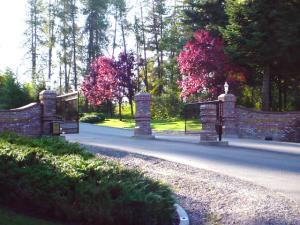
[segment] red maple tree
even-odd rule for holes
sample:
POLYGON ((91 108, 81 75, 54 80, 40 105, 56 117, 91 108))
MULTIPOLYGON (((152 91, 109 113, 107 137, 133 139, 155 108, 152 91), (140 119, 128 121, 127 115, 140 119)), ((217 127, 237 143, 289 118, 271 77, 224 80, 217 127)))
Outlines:
POLYGON ((211 98, 216 98, 222 91, 225 81, 229 82, 231 90, 235 89, 241 82, 245 81, 244 71, 240 68, 230 63, 224 52, 224 43, 222 39, 214 37, 208 32, 204 30, 199 30, 194 33, 194 38, 187 42, 177 59, 178 61, 180 71, 182 74, 182 80, 178 82, 179 86, 181 89, 181 97, 185 97, 205 91, 209 93, 211 98))
POLYGON ((121 105, 124 97, 127 97, 132 106, 135 89, 134 76, 133 77, 134 58, 133 53, 127 54, 121 52, 117 61, 111 58, 103 56, 98 57, 91 63, 89 73, 85 78, 81 85, 81 89, 84 95, 92 106, 98 106, 106 100, 115 101, 121 105))
POLYGON ((111 100, 115 98, 118 93, 119 95, 119 81, 117 78, 118 72, 115 61, 112 59, 104 56, 100 56, 93 61, 90 66, 90 72, 85 78, 81 85, 81 89, 84 95, 92 106, 99 106, 103 102, 107 100, 111 100))

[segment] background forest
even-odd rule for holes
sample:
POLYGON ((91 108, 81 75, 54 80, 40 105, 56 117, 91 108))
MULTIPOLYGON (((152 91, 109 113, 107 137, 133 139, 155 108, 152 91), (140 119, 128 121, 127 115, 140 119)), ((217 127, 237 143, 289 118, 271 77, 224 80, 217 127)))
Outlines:
POLYGON ((28 61, 30 68, 28 75, 28 84, 19 84, 14 74, 10 71, 3 72, 0 78, 1 108, 9 108, 19 106, 36 99, 37 93, 49 85, 60 94, 81 90, 81 111, 101 111, 106 113, 116 106, 121 110, 124 102, 128 102, 133 115, 133 97, 136 92, 147 91, 152 94, 155 107, 152 114, 156 118, 174 118, 182 115, 183 102, 213 99, 223 92, 224 81, 229 82, 230 90, 238 96, 238 103, 248 107, 273 111, 281 111, 300 110, 300 2, 296 0, 144 0, 137 1, 120 0, 27 0, 27 25, 25 35, 28 61), (23 100, 15 101, 9 100, 13 90, 18 90, 18 95, 24 96, 23 100))

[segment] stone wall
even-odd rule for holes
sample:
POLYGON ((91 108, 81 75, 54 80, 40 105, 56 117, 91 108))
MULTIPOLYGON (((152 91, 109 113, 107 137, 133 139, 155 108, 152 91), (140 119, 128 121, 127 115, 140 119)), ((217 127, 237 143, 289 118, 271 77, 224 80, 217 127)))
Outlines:
POLYGON ((36 137, 41 135, 42 123, 41 119, 42 117, 42 108, 40 104, 38 103, 32 103, 28 105, 20 108, 8 110, 0 110, 0 132, 7 131, 15 132, 22 135, 31 136, 36 137))
POLYGON ((237 106, 236 108, 237 128, 238 136, 244 138, 255 138, 262 139, 271 138, 272 140, 285 141, 300 142, 300 112, 267 112, 252 110, 241 106, 237 106))

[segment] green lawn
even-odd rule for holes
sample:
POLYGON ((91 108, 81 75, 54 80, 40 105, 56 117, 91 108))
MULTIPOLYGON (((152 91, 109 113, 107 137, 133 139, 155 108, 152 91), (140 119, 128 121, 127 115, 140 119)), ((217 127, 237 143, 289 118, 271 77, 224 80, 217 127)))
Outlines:
MULTIPOLYGON (((153 130, 158 131, 168 130, 179 131, 184 131, 185 127, 185 123, 183 119, 175 119, 171 120, 153 120, 151 121, 152 127, 153 130)), ((133 128, 135 127, 135 123, 134 119, 124 119, 121 121, 118 119, 114 119, 116 118, 111 119, 109 118, 104 120, 106 121, 96 124, 102 126, 106 126, 120 128, 133 128)), ((201 125, 195 120, 191 121, 188 121, 187 126, 188 130, 197 130, 201 129, 201 125)))
POLYGON ((22 215, 0 207, 0 225, 60 225, 62 224, 48 222, 44 220, 34 218, 27 216, 22 215))

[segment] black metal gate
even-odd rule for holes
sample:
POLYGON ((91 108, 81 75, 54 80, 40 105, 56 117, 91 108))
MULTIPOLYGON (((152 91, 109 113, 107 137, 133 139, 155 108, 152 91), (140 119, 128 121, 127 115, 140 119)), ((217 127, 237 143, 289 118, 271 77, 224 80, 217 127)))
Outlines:
POLYGON ((61 133, 70 134, 79 133, 79 120, 78 99, 78 92, 72 92, 74 93, 64 94, 66 95, 57 96, 56 103, 56 105, 57 117, 60 122, 61 133))
POLYGON ((220 142, 222 137, 223 119, 223 102, 221 101, 208 101, 204 102, 199 102, 186 104, 184 108, 185 126, 185 134, 200 134, 200 132, 202 128, 200 121, 200 107, 201 105, 214 104, 216 105, 216 130, 219 136, 219 138, 220 142))

